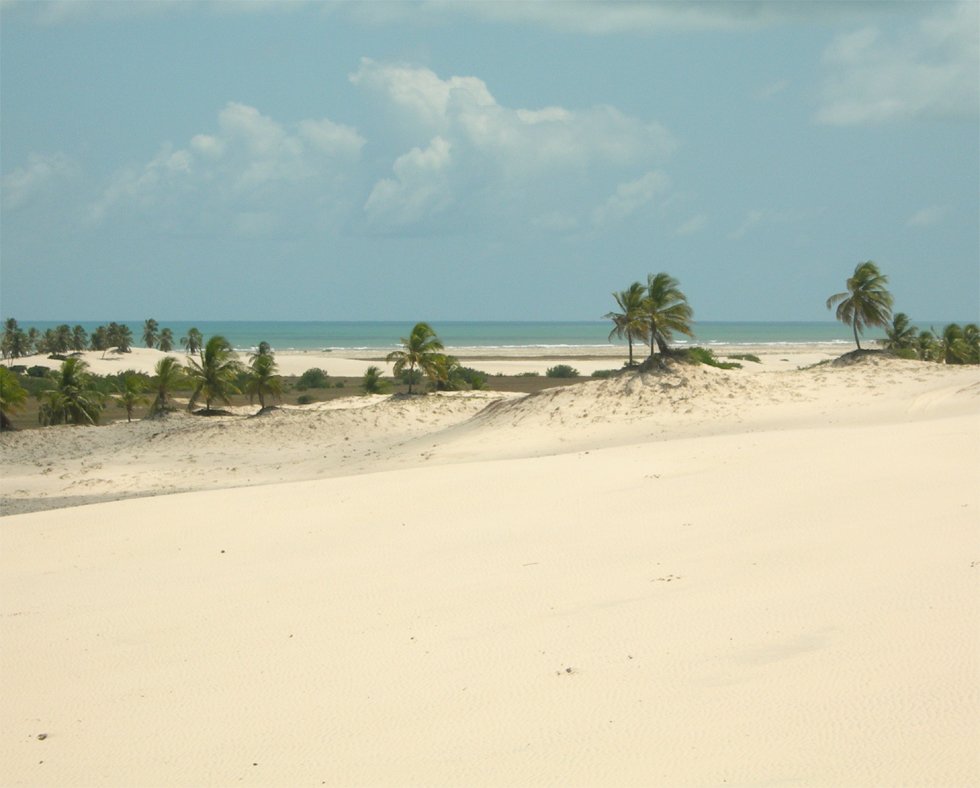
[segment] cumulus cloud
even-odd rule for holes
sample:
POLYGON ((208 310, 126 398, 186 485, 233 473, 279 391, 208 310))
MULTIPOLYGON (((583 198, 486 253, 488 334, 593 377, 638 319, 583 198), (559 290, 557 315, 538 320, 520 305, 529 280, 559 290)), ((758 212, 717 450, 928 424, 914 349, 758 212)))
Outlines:
POLYGON ((393 168, 395 177, 380 180, 373 188, 364 207, 372 223, 383 225, 393 225, 403 227, 444 211, 452 203, 451 192, 447 173, 452 161, 450 143, 437 135, 426 149, 415 148, 396 159, 393 168))
POLYGON ((59 152, 51 154, 30 153, 26 164, 4 175, 1 182, 2 202, 4 209, 15 210, 25 205, 61 180, 75 175, 78 170, 76 163, 69 157, 59 152))
POLYGON ((666 192, 670 184, 669 179, 662 172, 652 171, 646 173, 638 179, 618 185, 615 192, 593 211, 592 222, 594 226, 600 227, 621 222, 651 204, 657 196, 666 192))
POLYGON ((928 206, 914 213, 907 221, 907 225, 911 227, 929 227, 940 223, 948 212, 947 208, 943 206, 928 206))
MULTIPOLYGON (((676 145, 672 135, 660 124, 631 117, 608 105, 576 110, 557 106, 511 108, 500 104, 483 81, 473 76, 440 77, 428 68, 363 60, 350 82, 379 95, 407 127, 453 152, 440 169, 440 178, 434 182, 415 176, 415 163, 435 154, 435 149, 418 147, 396 161, 394 178, 384 178, 376 184, 365 207, 377 224, 386 215, 400 225, 460 201, 462 188, 481 197, 491 213, 507 205, 527 216, 545 217, 554 211, 567 211, 567 206, 552 205, 560 191, 563 198, 573 198, 572 192, 587 190, 594 174, 601 173, 595 183, 630 172, 643 172, 650 164, 666 157, 676 145), (379 210, 380 205, 400 205, 398 211, 379 210), (413 189, 420 190, 417 200, 410 195, 413 189)), ((642 194, 614 195, 602 215, 627 214, 642 194)), ((630 188, 650 188, 652 180, 630 188)))
POLYGON ((683 222, 675 231, 676 235, 683 236, 696 234, 705 228, 707 224, 707 217, 703 214, 698 214, 683 222))
POLYGON ((149 210, 166 206, 192 214, 206 208, 205 213, 244 217, 228 223, 249 230, 250 235, 277 225, 266 216, 279 210, 285 196, 293 207, 305 189, 321 194, 336 189, 338 178, 357 160, 365 141, 356 130, 327 119, 304 120, 291 128, 242 103, 230 102, 218 113, 217 130, 193 135, 184 149, 165 144, 146 165, 119 171, 90 208, 89 217, 94 223, 103 220, 111 211, 135 209, 149 210))
POLYGON ((339 3, 354 19, 379 24, 410 23, 441 21, 452 15, 469 17, 491 22, 541 27, 559 31, 593 36, 625 34, 644 35, 680 31, 728 31, 751 30, 793 23, 832 23, 844 20, 859 20, 880 13, 907 13, 914 4, 861 0, 829 3, 824 0, 799 0, 779 3, 768 0, 747 0, 725 3, 714 0, 623 0, 613 3, 602 0, 534 0, 530 2, 501 2, 497 0, 473 0, 463 3, 452 0, 403 0, 400 2, 339 3))
POLYGON ((913 119, 960 119, 976 117, 980 100, 980 53, 978 49, 978 4, 968 1, 949 6, 900 33, 886 34, 876 27, 866 27, 837 36, 824 53, 823 61, 830 72, 822 88, 822 102, 816 117, 820 123, 843 126, 913 119))

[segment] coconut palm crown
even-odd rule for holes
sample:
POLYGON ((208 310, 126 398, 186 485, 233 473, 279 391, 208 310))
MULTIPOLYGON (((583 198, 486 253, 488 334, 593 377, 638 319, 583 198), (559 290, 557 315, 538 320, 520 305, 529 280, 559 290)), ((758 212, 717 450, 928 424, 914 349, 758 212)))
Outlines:
POLYGON ((662 355, 669 352, 669 342, 673 340, 674 332, 693 337, 692 323, 693 311, 687 301, 686 295, 680 290, 678 281, 664 272, 649 275, 643 306, 651 357, 656 347, 662 355))
POLYGON ((190 358, 187 367, 187 373, 195 386, 187 408, 191 410, 202 397, 205 401, 205 412, 210 414, 212 401, 218 400, 226 404, 230 403, 230 395, 240 393, 234 382, 241 368, 235 352, 226 338, 220 335, 215 335, 210 338, 199 353, 199 358, 190 358))
POLYGON ((260 412, 266 409, 266 396, 270 395, 278 400, 282 392, 282 382, 278 374, 278 368, 274 356, 271 352, 253 354, 247 371, 247 377, 245 385, 245 393, 250 397, 250 403, 257 395, 260 405, 260 412))
POLYGON ((419 322, 413 328, 409 337, 401 339, 403 349, 393 351, 386 356, 386 361, 394 363, 393 371, 396 376, 401 374, 407 368, 409 372, 409 389, 407 393, 411 394, 415 369, 417 368, 434 380, 438 376, 439 356, 444 347, 431 326, 425 322, 419 322))
POLYGON ((612 294, 620 311, 613 311, 606 314, 603 318, 612 320, 613 328, 608 336, 610 340, 615 336, 621 338, 625 337, 628 341, 629 357, 628 366, 634 366, 633 349, 634 340, 641 340, 646 337, 648 325, 644 308, 645 287, 639 282, 634 282, 629 288, 612 294))
POLYGON ((149 411, 151 416, 161 415, 169 409, 168 401, 173 391, 184 382, 184 375, 183 370, 176 357, 166 356, 157 362, 155 369, 155 376, 152 381, 151 388, 155 395, 149 411))
POLYGON ((827 309, 833 309, 836 305, 836 319, 851 326, 858 349, 860 350, 860 335, 867 326, 887 327, 890 319, 893 297, 886 288, 888 278, 880 272, 875 263, 871 260, 857 264, 853 276, 846 281, 847 291, 835 294, 828 298, 826 303, 827 309))

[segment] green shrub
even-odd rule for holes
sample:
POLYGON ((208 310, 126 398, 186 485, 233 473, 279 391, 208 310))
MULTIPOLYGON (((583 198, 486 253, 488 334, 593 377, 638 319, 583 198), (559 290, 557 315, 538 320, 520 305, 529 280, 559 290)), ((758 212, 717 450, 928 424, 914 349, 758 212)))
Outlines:
POLYGON ((297 399, 297 404, 303 405, 310 404, 318 400, 314 397, 307 394, 302 394, 297 399))
POLYGON ((679 351, 678 356, 689 363, 702 364, 722 369, 740 369, 742 365, 735 362, 723 362, 716 358, 712 350, 705 348, 696 346, 679 351))
POLYGON ((603 370, 596 370, 591 373, 591 378, 606 379, 611 378, 619 374, 620 370, 616 369, 605 369, 603 370))
POLYGON ((30 367, 26 370, 28 377, 42 378, 47 376, 49 371, 47 367, 35 365, 30 367))
POLYGON ((914 360, 918 360, 918 352, 913 348, 896 348, 891 351, 893 355, 901 359, 914 360))
POLYGON ((759 357, 753 354, 732 354, 727 356, 727 358, 737 360, 742 360, 751 362, 756 363, 762 363, 759 357))
POLYGON ((578 370, 566 364, 559 364, 546 370, 546 376, 550 378, 572 378, 580 376, 578 370))
POLYGON ((298 380, 295 386, 297 390, 304 391, 311 388, 327 388, 329 384, 327 372, 320 368, 310 368, 303 373, 298 380))
POLYGON ((406 368, 400 373, 399 378, 402 383, 406 385, 419 385, 423 379, 423 373, 418 369, 410 369, 406 368))
POLYGON ((451 373, 451 381, 457 385, 457 388, 475 390, 486 390, 488 387, 486 373, 470 368, 464 367, 455 367, 451 373))
POLYGON ((536 371, 528 371, 526 372, 522 372, 516 375, 516 377, 539 377, 539 373, 536 371))
POLYGON ((345 381, 341 380, 337 380, 334 384, 335 389, 336 388, 344 388, 345 386, 345 381))

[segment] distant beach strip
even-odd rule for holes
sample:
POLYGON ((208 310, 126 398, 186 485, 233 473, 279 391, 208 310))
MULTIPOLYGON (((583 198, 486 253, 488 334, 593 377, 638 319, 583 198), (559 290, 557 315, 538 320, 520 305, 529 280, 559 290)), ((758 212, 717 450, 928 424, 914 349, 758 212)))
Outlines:
MULTIPOLYGON (((237 350, 246 351, 256 348, 260 342, 268 342, 276 351, 342 351, 347 353, 393 349, 416 321, 173 321, 158 319, 159 325, 171 328, 175 337, 184 336, 191 327, 197 327, 204 336, 223 335, 237 350)), ((603 349, 625 345, 624 340, 609 339, 610 321, 433 321, 432 325, 448 349, 500 349, 503 355, 512 355, 523 349, 539 354, 550 348, 566 353, 579 348, 585 354, 602 354, 603 349)), ((853 342, 849 327, 835 321, 793 322, 730 322, 707 321, 694 323, 695 339, 686 341, 679 338, 676 345, 695 344, 714 346, 755 346, 848 345, 853 342)), ((96 321, 25 321, 20 322, 36 327, 42 332, 61 323, 80 324, 91 333, 100 323, 96 321)), ((143 323, 141 319, 125 321, 137 337, 143 323)), ((879 338, 879 334, 869 330, 868 340, 879 338)))

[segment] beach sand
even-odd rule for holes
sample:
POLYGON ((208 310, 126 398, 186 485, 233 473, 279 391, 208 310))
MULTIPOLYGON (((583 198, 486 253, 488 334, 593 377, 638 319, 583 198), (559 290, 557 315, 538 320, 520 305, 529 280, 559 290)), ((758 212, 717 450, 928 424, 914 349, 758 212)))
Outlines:
MULTIPOLYGON (((852 365, 796 368, 831 351, 808 348, 775 352, 739 371, 688 366, 658 375, 631 375, 524 395, 477 392, 409 398, 362 397, 285 410, 263 418, 187 416, 91 429, 60 427, 3 435, 0 536, 0 785, 976 785, 980 774, 980 616, 980 370, 875 358, 852 365)), ((364 364, 371 360, 309 361, 300 353, 302 368, 364 364)), ((496 357, 497 363, 555 363, 496 357)))

